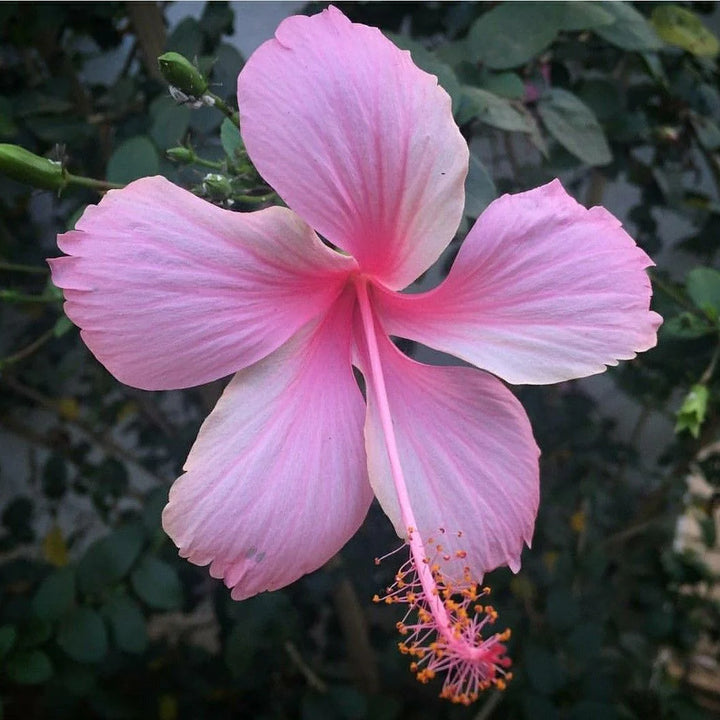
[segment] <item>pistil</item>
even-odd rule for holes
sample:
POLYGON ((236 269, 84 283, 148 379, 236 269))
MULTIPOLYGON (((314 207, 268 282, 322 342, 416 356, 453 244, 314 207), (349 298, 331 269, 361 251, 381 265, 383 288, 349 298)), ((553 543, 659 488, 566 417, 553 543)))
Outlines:
POLYGON ((406 603, 409 611, 398 625, 398 631, 407 638, 399 644, 400 651, 413 657, 411 668, 421 682, 428 682, 440 671, 446 675, 441 696, 456 702, 468 704, 476 699, 480 691, 492 685, 502 690, 511 675, 507 670, 511 663, 505 655, 504 643, 509 637, 509 631, 484 638, 481 632, 498 617, 494 607, 480 602, 490 591, 489 587, 480 589, 472 579, 469 568, 463 565, 459 580, 451 581, 446 578, 457 576, 456 567, 464 561, 465 553, 459 550, 452 556, 445 553, 442 544, 430 538, 425 542, 418 531, 401 463, 378 345, 375 322, 365 279, 358 276, 355 282, 365 341, 365 348, 369 365, 368 392, 372 392, 381 424, 392 478, 411 555, 396 575, 394 583, 383 597, 375 596, 374 601, 390 604, 406 603))

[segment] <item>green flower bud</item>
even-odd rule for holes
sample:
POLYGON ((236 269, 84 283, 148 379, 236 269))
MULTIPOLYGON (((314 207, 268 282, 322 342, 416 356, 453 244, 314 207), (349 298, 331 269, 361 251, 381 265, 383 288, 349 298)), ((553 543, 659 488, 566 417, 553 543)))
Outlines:
POLYGON ((197 98, 203 95, 208 87, 207 81, 196 67, 188 60, 177 52, 168 52, 158 57, 159 68, 164 78, 170 85, 175 87, 190 97, 197 98))
POLYGON ((196 156, 192 149, 184 147, 175 147, 166 150, 166 154, 169 159, 176 162, 186 163, 190 163, 194 161, 196 156))
POLYGON ((222 175, 214 173, 206 175, 203 181, 203 188, 206 194, 215 199, 227 199, 233 192, 232 186, 228 178, 222 175))
POLYGON ((19 146, 10 144, 0 144, 0 172, 15 180, 38 188, 56 190, 63 188, 66 183, 65 174, 61 164, 35 154, 19 146))

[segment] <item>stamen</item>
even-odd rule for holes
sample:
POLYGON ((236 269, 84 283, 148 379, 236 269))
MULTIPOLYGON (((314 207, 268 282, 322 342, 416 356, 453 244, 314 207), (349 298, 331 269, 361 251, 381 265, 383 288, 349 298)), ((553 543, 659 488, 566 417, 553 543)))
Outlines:
MULTIPOLYGON (((497 620, 497 613, 492 605, 476 602, 490 594, 490 587, 481 587, 471 579, 469 568, 463 567, 460 581, 449 578, 457 575, 456 568, 446 568, 450 571, 447 575, 442 569, 465 556, 457 553, 454 559, 449 560, 436 549, 436 556, 426 558, 421 570, 416 565, 412 544, 410 556, 396 574, 395 584, 387 588, 387 595, 373 597, 375 602, 407 605, 407 612, 396 626, 403 639, 398 645, 400 652, 412 658, 410 668, 420 683, 428 683, 441 673, 445 676, 440 696, 453 702, 468 705, 476 700, 481 692, 491 687, 503 691, 513 674, 507 670, 512 665, 504 644, 510 637, 511 631, 495 632, 485 638, 482 633, 497 620), (426 572, 431 579, 422 576, 426 572)), ((417 538, 417 534, 409 530, 410 543, 417 538)))

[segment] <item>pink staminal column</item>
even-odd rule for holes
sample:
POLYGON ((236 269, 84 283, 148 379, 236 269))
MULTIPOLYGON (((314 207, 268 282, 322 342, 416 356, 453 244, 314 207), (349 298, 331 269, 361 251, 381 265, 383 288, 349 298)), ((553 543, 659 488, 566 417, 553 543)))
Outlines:
MULTIPOLYGON (((408 611, 396 627, 404 639, 399 644, 400 651, 414 658, 410 667, 420 682, 427 683, 441 673, 446 675, 440 696, 454 702, 468 705, 477 699, 481 691, 493 686, 502 690, 513 675, 508 671, 512 661, 505 656, 506 648, 504 644, 510 637, 510 629, 483 637, 486 626, 493 624, 497 618, 496 609, 483 601, 491 591, 488 587, 481 588, 473 581, 469 567, 464 566, 457 572, 465 557, 464 551, 456 551, 453 556, 445 553, 441 543, 432 538, 423 539, 418 531, 400 460, 377 342, 375 321, 367 289, 367 280, 359 276, 355 280, 368 364, 372 382, 368 383, 374 393, 381 422, 394 485, 407 535, 409 558, 397 572, 393 585, 387 588, 384 596, 375 595, 374 602, 408 604, 408 611)), ((446 532, 445 528, 439 528, 439 540, 446 532)))

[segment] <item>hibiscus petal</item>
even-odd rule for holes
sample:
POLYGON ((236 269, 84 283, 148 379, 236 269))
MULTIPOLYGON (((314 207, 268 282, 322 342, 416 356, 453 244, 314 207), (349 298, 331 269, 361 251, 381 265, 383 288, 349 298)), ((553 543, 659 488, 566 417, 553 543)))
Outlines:
POLYGON ((644 269, 653 264, 610 213, 600 206, 587 210, 570 197, 557 180, 545 186, 518 195, 505 195, 492 203, 470 231, 446 280, 437 289, 421 295, 401 295, 377 289, 374 296, 384 327, 390 334, 413 339, 461 358, 494 373, 512 383, 551 383, 598 373, 655 345, 657 329, 663 318, 648 310, 652 287, 644 269))
POLYGON ((405 287, 432 264, 453 237, 462 215, 469 149, 452 118, 450 98, 433 77, 415 67, 408 52, 399 50, 375 28, 352 23, 338 10, 332 7, 312 17, 295 16, 282 21, 273 40, 266 42, 250 58, 238 78, 238 98, 243 139, 256 168, 294 210, 325 237, 354 256, 364 271, 392 288, 405 287))
POLYGON ((324 312, 338 294, 354 262, 325 247, 306 224, 286 208, 274 208, 243 214, 220 209, 159 177, 141 179, 118 191, 110 191, 98 205, 87 209, 74 230, 58 237, 59 246, 68 256, 50 260, 54 284, 64 289, 66 315, 79 326, 86 344, 109 371, 124 383, 145 389, 185 388, 225 376, 271 353, 308 321, 324 312))
POLYGON ((322 565, 339 550, 361 525, 372 499, 362 440, 364 403, 350 367, 350 295, 343 295, 326 319, 316 329, 304 329, 273 354, 237 374, 202 427, 185 465, 186 473, 174 483, 163 516, 163 526, 179 548, 182 556, 199 565, 211 564, 210 573, 233 588, 232 597, 241 600, 259 592, 280 588, 322 565))
MULTIPOLYGON (((461 551, 467 551, 466 561, 478 581, 489 569, 508 564, 514 572, 519 569, 523 542, 530 544, 539 500, 539 454, 527 416, 518 400, 493 376, 473 368, 427 366, 411 360, 399 352, 385 336, 378 336, 378 344, 387 394, 400 460, 417 529, 421 538, 436 537, 440 527, 447 531, 443 539, 444 550, 452 555, 461 551)), ((391 474, 386 445, 375 395, 377 384, 371 373, 364 371, 368 387, 368 409, 365 430, 370 480, 377 497, 401 538, 407 535, 391 474)))

